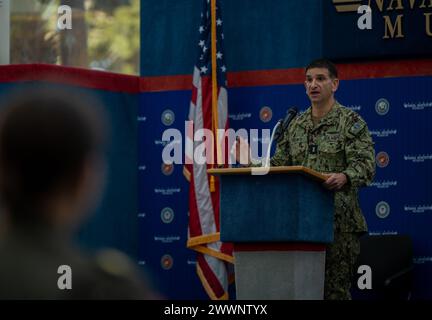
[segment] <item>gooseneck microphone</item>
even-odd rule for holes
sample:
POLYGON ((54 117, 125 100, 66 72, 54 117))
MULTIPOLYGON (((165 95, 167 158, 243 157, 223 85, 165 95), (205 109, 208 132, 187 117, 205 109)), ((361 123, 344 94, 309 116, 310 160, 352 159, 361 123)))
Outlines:
POLYGON ((287 129, 291 121, 294 119, 298 112, 298 109, 295 107, 291 107, 287 112, 285 117, 282 121, 282 119, 279 120, 280 124, 276 130, 275 134, 275 138, 277 142, 280 142, 281 138, 283 137, 284 133, 287 129))
POLYGON ((291 121, 294 119, 298 112, 298 109, 295 107, 293 107, 288 110, 286 115, 284 119, 280 119, 276 124, 273 130, 273 133, 271 137, 269 145, 267 150, 267 154, 264 163, 264 167, 269 167, 270 165, 270 153, 273 140, 280 142, 291 121))

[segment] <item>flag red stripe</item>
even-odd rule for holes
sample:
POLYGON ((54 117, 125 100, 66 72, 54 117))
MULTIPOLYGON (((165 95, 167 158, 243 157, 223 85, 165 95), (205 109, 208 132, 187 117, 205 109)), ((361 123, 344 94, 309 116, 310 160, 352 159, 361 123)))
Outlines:
POLYGON ((197 91, 198 91, 196 87, 194 86, 192 90, 192 94, 191 101, 196 107, 197 101, 197 91))
POLYGON ((206 276, 206 279, 213 292, 217 298, 219 298, 223 296, 225 292, 224 288, 222 287, 220 282, 209 265, 208 264, 203 255, 204 254, 198 254, 197 257, 197 262, 202 270, 204 275, 206 276))
POLYGON ((194 181, 193 168, 191 168, 190 172, 192 173, 191 176, 189 190, 189 216, 190 214, 189 221, 189 227, 190 237, 194 237, 203 235, 202 234, 201 223, 199 214, 195 192, 195 186, 194 181))

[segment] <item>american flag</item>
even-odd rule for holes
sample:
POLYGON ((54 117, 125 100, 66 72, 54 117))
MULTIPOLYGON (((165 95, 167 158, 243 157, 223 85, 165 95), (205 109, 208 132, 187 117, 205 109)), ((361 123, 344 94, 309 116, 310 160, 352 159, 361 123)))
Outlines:
MULTIPOLYGON (((228 299, 229 272, 232 268, 232 244, 221 243, 219 235, 220 228, 219 219, 220 208, 219 203, 219 181, 217 177, 208 175, 207 169, 214 167, 212 159, 216 160, 217 145, 215 129, 228 129, 228 118, 226 80, 226 70, 223 47, 223 21, 221 17, 221 10, 217 0, 213 0, 216 7, 216 19, 213 19, 216 26, 216 49, 213 53, 213 57, 216 58, 216 70, 212 69, 212 13, 210 0, 203 0, 203 6, 200 25, 198 29, 199 34, 198 47, 198 56, 193 75, 193 86, 189 114, 189 121, 194 121, 187 131, 186 138, 186 156, 185 175, 190 182, 189 195, 189 218, 188 247, 197 251, 197 273, 207 293, 211 299, 228 299), (194 160, 194 152, 197 146, 203 142, 193 142, 194 134, 201 129, 207 129, 212 130, 215 138, 213 147, 207 143, 207 162, 201 165, 194 160), (217 104, 212 109, 212 92, 213 88, 212 77, 212 71, 217 73, 217 104)), ((227 153, 219 147, 225 159, 227 153)))

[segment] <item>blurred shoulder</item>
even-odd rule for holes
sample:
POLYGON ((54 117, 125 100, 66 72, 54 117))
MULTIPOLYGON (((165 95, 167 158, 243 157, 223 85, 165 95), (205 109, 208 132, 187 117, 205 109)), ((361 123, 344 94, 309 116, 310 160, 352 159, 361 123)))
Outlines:
POLYGON ((91 287, 90 299, 159 299, 160 297, 151 284, 149 279, 126 254, 114 249, 104 249, 96 253, 93 259, 93 272, 94 276, 90 279, 91 287))

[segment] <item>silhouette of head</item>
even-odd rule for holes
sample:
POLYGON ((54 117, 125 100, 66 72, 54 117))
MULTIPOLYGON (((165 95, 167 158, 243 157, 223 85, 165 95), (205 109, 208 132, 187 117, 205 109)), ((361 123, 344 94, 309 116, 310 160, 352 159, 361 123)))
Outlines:
POLYGON ((99 105, 89 98, 77 92, 69 91, 59 88, 34 87, 13 92, 0 112, 0 199, 12 223, 39 222, 54 224, 60 222, 67 224, 72 222, 72 212, 77 217, 92 206, 99 197, 103 173, 102 158, 105 139, 105 124, 99 105))

